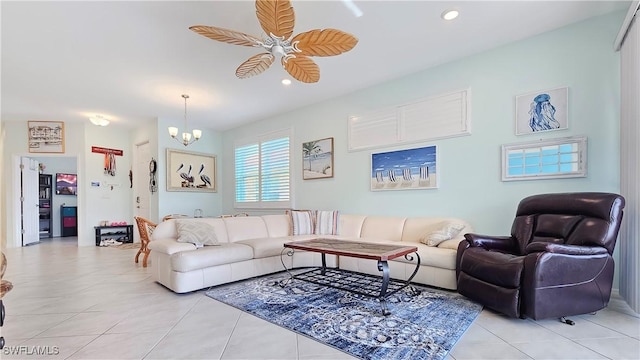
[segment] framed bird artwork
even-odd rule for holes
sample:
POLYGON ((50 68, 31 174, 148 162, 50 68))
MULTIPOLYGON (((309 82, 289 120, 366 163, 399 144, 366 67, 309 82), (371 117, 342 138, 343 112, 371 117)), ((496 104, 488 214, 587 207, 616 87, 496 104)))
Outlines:
POLYGON ((167 191, 213 192, 217 192, 216 183, 216 156, 202 153, 182 151, 173 149, 167 149, 167 191))

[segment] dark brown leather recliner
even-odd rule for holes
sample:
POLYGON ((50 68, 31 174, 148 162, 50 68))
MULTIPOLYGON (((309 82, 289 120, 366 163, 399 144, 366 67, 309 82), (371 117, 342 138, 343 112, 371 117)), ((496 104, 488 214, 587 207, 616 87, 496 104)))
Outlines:
POLYGON ((625 201, 621 195, 606 193, 558 193, 529 196, 520 202, 511 230, 511 236, 488 236, 476 234, 466 234, 457 251, 457 284, 458 292, 492 309, 513 317, 540 319, 557 317, 570 324, 574 322, 563 317, 594 312, 607 306, 610 298, 614 271, 614 262, 612 256, 621 223, 625 201))

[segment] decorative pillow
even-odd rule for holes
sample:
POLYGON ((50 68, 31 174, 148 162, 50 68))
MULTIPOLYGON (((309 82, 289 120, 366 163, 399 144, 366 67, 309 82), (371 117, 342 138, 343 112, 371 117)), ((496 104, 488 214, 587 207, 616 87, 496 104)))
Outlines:
POLYGON ((465 226, 464 224, 452 222, 444 222, 440 228, 434 231, 430 232, 424 235, 419 241, 429 246, 438 246, 442 242, 453 238, 458 235, 465 226))
POLYGON ((176 220, 176 224, 178 236, 177 242, 192 243, 196 245, 196 247, 201 247, 205 245, 220 245, 216 236, 214 227, 204 222, 198 221, 176 220))
POLYGON ((338 235, 338 215, 339 217, 338 211, 317 211, 315 219, 315 234, 322 235, 338 235))
POLYGON ((309 235, 314 234, 314 220, 313 211, 309 210, 292 210, 288 211, 290 219, 290 235, 309 235))

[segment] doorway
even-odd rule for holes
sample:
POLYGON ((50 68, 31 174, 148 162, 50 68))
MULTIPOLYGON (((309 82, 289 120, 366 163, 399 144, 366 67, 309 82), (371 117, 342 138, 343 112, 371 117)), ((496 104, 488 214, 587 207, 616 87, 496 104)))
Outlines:
POLYGON ((78 165, 76 156, 51 156, 41 155, 35 156, 31 155, 15 156, 12 165, 13 179, 13 196, 12 201, 14 210, 13 223, 14 242, 8 242, 6 246, 13 246, 18 247, 39 242, 50 237, 40 237, 39 184, 40 172, 51 175, 52 187, 49 203, 52 229, 51 233, 54 238, 61 236, 61 205, 70 206, 78 206, 78 196, 63 195, 55 195, 55 178, 57 173, 77 174, 78 165), (22 196, 25 201, 20 201, 22 196))

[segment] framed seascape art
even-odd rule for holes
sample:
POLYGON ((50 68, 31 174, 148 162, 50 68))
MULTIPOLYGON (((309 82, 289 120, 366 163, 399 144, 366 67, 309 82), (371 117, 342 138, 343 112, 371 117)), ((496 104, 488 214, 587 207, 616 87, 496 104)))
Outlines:
POLYGON ((547 131, 568 129, 568 86, 554 89, 535 92, 522 95, 516 97, 516 135, 522 135, 538 133, 547 131))
POLYGON ((216 192, 216 156, 202 153, 181 151, 172 149, 167 149, 167 191, 213 192, 216 192))
POLYGON ((430 189, 434 189, 438 187, 437 164, 437 147, 434 145, 425 147, 379 153, 372 153, 371 158, 371 177, 370 182, 372 191, 387 190, 430 189))
POLYGON ((64 122, 54 121, 28 121, 28 147, 30 153, 65 153, 64 122))
POLYGON ((303 159, 303 180, 326 178, 332 178, 334 166, 333 161, 333 138, 327 138, 323 139, 302 143, 303 159))

